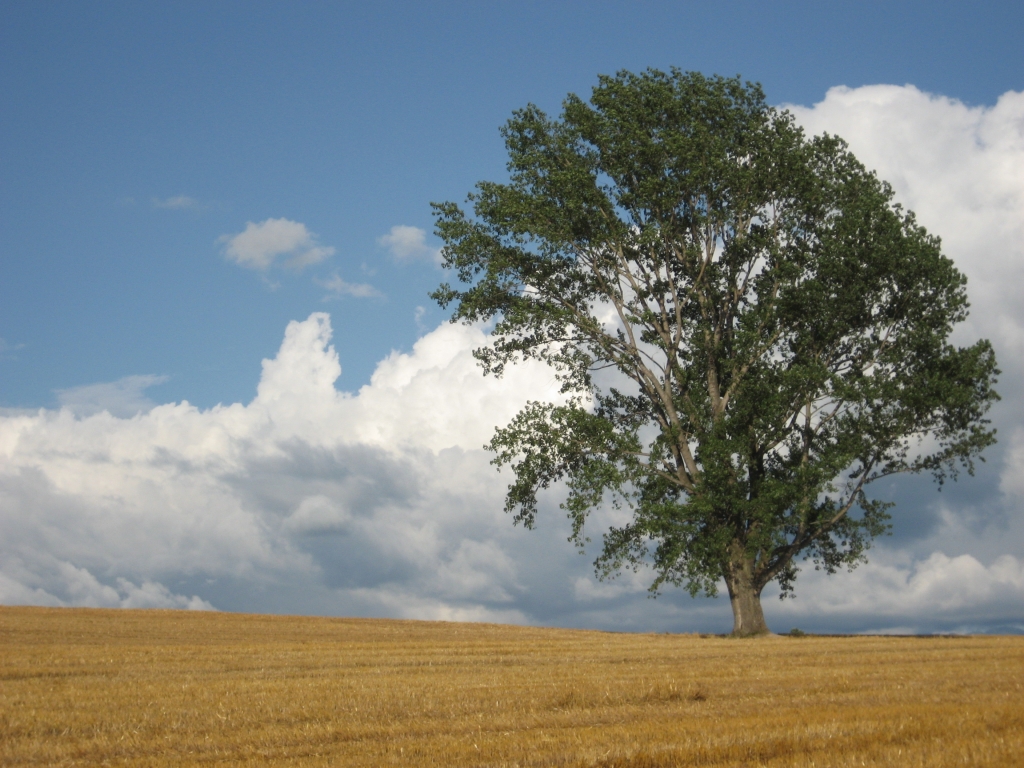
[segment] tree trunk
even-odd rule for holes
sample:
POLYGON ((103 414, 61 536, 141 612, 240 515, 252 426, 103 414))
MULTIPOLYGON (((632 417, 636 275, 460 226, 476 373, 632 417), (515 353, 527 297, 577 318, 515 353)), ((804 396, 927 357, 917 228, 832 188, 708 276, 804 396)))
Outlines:
POLYGON ((757 585, 753 578, 753 561, 740 551, 741 545, 736 544, 733 548, 735 553, 726 567, 725 580, 727 585, 734 617, 734 625, 732 633, 733 637, 743 637, 770 634, 762 610, 760 596, 763 585, 757 585))

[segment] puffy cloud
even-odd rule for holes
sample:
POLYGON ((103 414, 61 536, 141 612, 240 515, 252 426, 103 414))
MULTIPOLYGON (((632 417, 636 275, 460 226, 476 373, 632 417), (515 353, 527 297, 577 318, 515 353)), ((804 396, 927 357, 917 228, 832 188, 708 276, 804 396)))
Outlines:
POLYGON ((1024 378, 1024 301, 1018 287, 1024 279, 1024 92, 1006 92, 992 106, 970 106, 953 99, 923 92, 912 86, 876 85, 853 89, 842 87, 830 89, 823 101, 811 107, 788 107, 809 133, 831 132, 845 138, 860 161, 891 183, 898 198, 930 232, 941 237, 944 251, 968 278, 968 294, 972 303, 970 319, 953 333, 957 343, 971 343, 980 337, 992 340, 1002 372, 998 389, 1004 399, 991 410, 1002 444, 988 454, 1002 463, 1001 475, 983 503, 962 500, 955 511, 941 504, 934 507, 947 538, 932 542, 965 555, 964 541, 991 552, 1022 551, 1024 536, 1020 529, 1024 450, 1020 449, 1024 426, 1024 396, 1020 383, 1024 378), (985 541, 946 519, 952 513, 989 527, 991 541, 985 541))
POLYGON ((430 260, 437 264, 442 263, 441 254, 439 249, 432 248, 426 244, 426 232, 420 228, 404 225, 397 225, 392 227, 388 234, 378 238, 378 244, 388 249, 394 258, 400 261, 409 261, 421 259, 430 260))
POLYGON ((147 580, 138 585, 118 576, 114 586, 102 583, 89 571, 65 561, 58 561, 45 555, 37 555, 31 562, 32 568, 26 568, 24 562, 5 554, 0 571, 0 604, 13 605, 26 605, 143 608, 174 608, 192 610, 216 610, 210 603, 194 595, 190 597, 170 592, 164 585, 147 580))
POLYGON ((349 283, 342 279, 337 272, 332 277, 326 280, 316 280, 317 283, 328 290, 329 294, 325 296, 325 300, 339 297, 343 295, 351 296, 357 298, 379 298, 384 295, 373 286, 369 284, 357 283, 349 283))
POLYGON ((56 390, 56 394, 61 407, 66 408, 79 416, 88 416, 105 411, 117 417, 130 417, 140 413, 147 412, 157 404, 143 394, 149 387, 165 382, 168 377, 153 375, 136 375, 123 378, 114 382, 100 383, 56 390))
MULTIPOLYGON (((78 417, 69 409, 0 415, 0 602, 79 605, 153 605, 548 623, 615 628, 721 628, 728 625, 727 601, 695 601, 676 592, 649 602, 643 573, 600 585, 594 581, 587 558, 578 558, 565 540, 567 524, 548 498, 537 532, 514 528, 501 510, 505 478, 494 471, 481 445, 529 399, 558 399, 551 371, 537 363, 518 367, 501 380, 482 376, 470 351, 487 342, 481 329, 447 324, 422 337, 409 353, 391 353, 357 394, 334 389, 341 370, 327 314, 318 313, 289 325, 277 357, 265 361, 255 400, 202 411, 186 403, 161 405, 131 418, 118 418, 105 411, 78 417)), ((854 629, 881 616, 918 617, 926 627, 931 613, 982 621, 1021 601, 1020 562, 1003 557, 986 566, 972 556, 942 554, 890 563, 883 562, 831 580, 809 578, 795 603, 767 605, 768 615, 806 624, 809 616, 852 621, 854 629)), ((597 513, 595 531, 607 524, 609 513, 597 513)))
POLYGON ((1024 280, 1024 92, 1005 92, 994 106, 968 106, 956 100, 926 93, 912 86, 875 85, 852 89, 843 87, 831 88, 823 101, 811 107, 788 106, 809 133, 829 132, 843 137, 859 160, 892 184, 898 199, 917 214, 919 222, 942 239, 944 251, 968 277, 968 292, 972 302, 971 318, 957 336, 964 341, 987 336, 996 346, 1002 368, 1017 378, 1024 373, 1024 298, 1018 288, 1024 280))
POLYGON ((333 254, 336 249, 318 244, 314 235, 308 231, 304 224, 283 218, 266 220, 259 223, 248 222, 244 231, 235 235, 224 235, 218 241, 225 244, 225 256, 242 266, 263 271, 267 271, 279 256, 289 256, 284 265, 298 269, 321 262, 333 254))
POLYGON ((937 551, 922 560, 914 560, 903 554, 883 551, 875 554, 871 562, 849 573, 831 577, 812 571, 800 575, 803 582, 797 586, 797 598, 765 607, 779 625, 788 621, 804 626, 852 628, 865 632, 918 633, 940 630, 965 632, 991 630, 1024 632, 1024 561, 1008 554, 995 558, 987 567, 969 553, 953 557, 937 551))
POLYGON ((501 485, 480 448, 495 424, 509 420, 526 396, 549 397, 556 393, 549 370, 527 365, 501 381, 481 378, 470 350, 486 341, 480 329, 446 325, 420 340, 410 353, 394 353, 381 363, 370 384, 355 394, 337 391, 333 384, 341 372, 327 315, 318 313, 303 322, 290 323, 277 357, 264 361, 256 398, 249 405, 235 404, 202 411, 186 403, 161 405, 129 418, 117 418, 107 410, 76 415, 70 408, 0 416, 0 546, 1 600, 90 605, 189 604, 174 585, 187 580, 191 594, 218 607, 260 607, 223 596, 224 584, 299 590, 364 612, 385 606, 398 615, 525 617, 525 613, 507 604, 520 592, 516 562, 503 542, 518 535, 500 512, 501 485))

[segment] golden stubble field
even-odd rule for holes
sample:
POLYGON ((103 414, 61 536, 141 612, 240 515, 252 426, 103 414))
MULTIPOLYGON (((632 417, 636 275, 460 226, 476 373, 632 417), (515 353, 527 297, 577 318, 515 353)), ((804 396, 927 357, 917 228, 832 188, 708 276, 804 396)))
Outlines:
POLYGON ((1024 764, 1024 638, 774 637, 754 640, 678 635, 638 635, 477 624, 313 618, 184 612, 0 607, 0 760, 5 765, 607 766, 641 768, 660 766, 1018 766, 1024 764))

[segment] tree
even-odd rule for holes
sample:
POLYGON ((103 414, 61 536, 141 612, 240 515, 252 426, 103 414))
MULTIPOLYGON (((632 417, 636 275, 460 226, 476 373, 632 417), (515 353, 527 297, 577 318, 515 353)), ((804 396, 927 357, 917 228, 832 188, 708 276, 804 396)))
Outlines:
POLYGON ((625 524, 607 530, 595 568, 601 578, 646 564, 654 569, 652 594, 668 583, 713 596, 723 580, 731 600, 736 636, 767 633, 759 596, 772 580, 791 596, 800 557, 829 572, 863 562, 872 538, 889 530, 889 503, 866 495, 869 484, 899 473, 933 472, 939 483, 967 468, 996 437, 984 416, 996 396, 996 359, 988 341, 955 348, 948 340, 954 325, 967 318, 966 280, 910 212, 895 204, 890 186, 865 169, 836 136, 805 137, 788 113, 768 106, 760 86, 718 76, 652 70, 601 77, 588 104, 570 93, 557 120, 532 105, 516 112, 502 130, 509 156, 509 183, 480 182, 470 197, 472 218, 452 202, 433 204, 446 267, 454 269, 460 285, 442 284, 432 296, 444 307, 454 304, 453 322, 495 321, 491 344, 474 352, 486 372, 500 376, 505 366, 530 357, 551 364, 569 401, 565 406, 531 401, 489 444, 496 465, 513 467, 505 508, 528 528, 535 524, 538 491, 564 480, 573 540, 582 548, 587 513, 606 503, 624 511, 625 524))

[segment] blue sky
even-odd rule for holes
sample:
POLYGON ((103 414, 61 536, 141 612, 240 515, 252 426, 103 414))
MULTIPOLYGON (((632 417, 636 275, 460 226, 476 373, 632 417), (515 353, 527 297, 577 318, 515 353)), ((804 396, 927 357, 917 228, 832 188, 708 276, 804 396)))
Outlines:
POLYGON ((1022 87, 1024 12, 1018 4, 900 3, 243 3, 10 3, 4 3, 0 40, 3 241, 0 252, 0 336, 18 352, 0 361, 0 406, 51 406, 54 390, 143 373, 170 377, 152 395, 206 406, 252 397, 257 361, 275 351, 285 322, 325 307, 323 290, 311 279, 339 273, 350 281, 386 284, 385 300, 330 302, 344 356, 343 389, 364 384, 377 361, 392 348, 408 349, 418 334, 415 307, 424 306, 427 325, 441 318, 425 295, 439 279, 429 264, 395 265, 376 241, 396 224, 431 229, 428 201, 463 198, 477 180, 502 176, 505 156, 497 129, 513 110, 531 101, 554 113, 567 92, 587 93, 598 74, 654 66, 742 75, 761 82, 773 103, 815 104, 831 86, 905 82, 973 104, 990 104, 1004 91, 1022 87), (329 263, 300 273, 275 275, 276 289, 225 261, 216 238, 243 230, 246 223, 281 217, 302 222, 336 253, 329 263), (154 202, 182 196, 196 201, 193 209, 155 208, 154 202))
MULTIPOLYGON (((673 67, 759 80, 772 104, 802 105, 808 127, 841 132, 888 169, 905 200, 941 212, 945 203, 926 196, 945 166, 940 148, 929 162, 936 175, 901 165, 885 147, 919 145, 914 136, 870 132, 871 114, 825 97, 841 85, 913 120, 896 124, 930 133, 928 119, 979 126, 974 142, 997 148, 954 178, 980 186, 1018 157, 1014 144, 984 138, 1016 121, 1003 96, 1024 90, 1024 7, 1019 3, 672 3, 662 2, 470 3, 137 3, 5 2, 0 13, 0 405, 12 420, 41 407, 55 425, 60 404, 78 420, 38 444, 98 440, 121 426, 86 421, 105 408, 116 418, 185 400, 201 409, 253 402, 259 383, 269 394, 284 386, 260 361, 281 359, 286 325, 328 312, 342 373, 333 386, 354 394, 390 359, 393 396, 430 398, 401 389, 422 375, 424 391, 444 392, 451 381, 427 374, 453 363, 429 344, 465 345, 468 337, 438 336, 443 315, 426 296, 444 277, 434 262, 429 201, 463 198, 477 180, 501 178, 506 160, 498 129, 514 110, 531 101, 554 113, 567 92, 587 95, 599 73, 673 67), (255 252, 234 239, 252 225, 255 252), (266 244, 270 235, 285 239, 276 259, 266 244), (889 92, 857 90, 885 84, 915 89, 889 92)), ((351 581, 323 542, 302 539, 300 520, 340 514, 341 486, 269 502, 254 480, 256 458, 230 476, 197 475, 191 503, 211 506, 232 488, 235 511, 287 509, 281 542, 253 539, 251 552, 277 552, 280 574, 256 600, 246 572, 261 560, 229 536, 216 549, 229 565, 212 567, 166 551, 156 571, 123 556, 123 548, 87 550, 44 539, 26 521, 45 512, 86 537, 109 528, 128 541, 134 514, 158 516, 182 503, 157 479, 143 496, 164 499, 151 509, 137 499, 142 469, 106 467, 130 518, 104 517, 96 493, 67 480, 89 463, 55 469, 23 446, 7 454, 6 519, 7 549, 0 553, 1 600, 109 604, 144 603, 187 596, 228 609, 285 610, 303 595, 303 611, 500 619, 613 627, 627 613, 637 628, 727 624, 728 605, 666 600, 653 609, 640 592, 586 593, 587 563, 576 560, 542 581, 577 585, 545 603, 512 553, 542 547, 520 531, 451 539, 434 530, 431 556, 367 581, 351 581), (475 562, 509 560, 507 579, 525 587, 488 597, 442 585, 411 597, 406 580, 448 568, 472 582, 475 562), (49 478, 34 491, 23 489, 30 466, 49 478), (612 601, 599 610, 579 606, 600 598, 612 601)), ((1020 556, 1013 437, 1024 420, 1011 402, 997 412, 1002 442, 979 478, 939 497, 928 483, 896 486, 907 519, 883 554, 908 584, 944 558, 972 557, 989 574, 1002 561, 1012 587, 1020 556), (978 540, 965 543, 942 515, 969 521, 978 540)), ((403 508, 424 515, 451 490, 423 487, 381 491, 397 520, 403 508)), ((942 236, 955 245, 975 231, 1007 231, 1004 249, 1021 221, 1012 204, 996 227, 977 218, 942 236)), ((1013 593, 1008 614, 950 618, 954 626, 1024 626, 1024 603, 1013 593)), ((294 365, 315 377, 332 366, 313 327, 303 325, 307 346, 294 365)), ((425 437, 415 450, 434 451, 428 463, 455 461, 443 451, 457 444, 468 454, 483 441, 470 428, 448 442, 425 437)), ((975 296, 1006 311, 974 327, 989 336, 1017 320, 1017 306, 995 289, 975 296)), ((367 446, 386 431, 369 388, 359 416, 348 415, 367 446)), ((978 286, 1015 276, 1018 251, 1008 252, 1001 273, 977 266, 978 286)), ((464 505, 500 503, 501 483, 463 467, 487 486, 464 505)), ((834 617, 832 627, 878 628, 864 608, 834 617)), ((1017 347, 994 338, 1004 371, 1017 371, 1017 347)), ((325 447, 297 427, 272 439, 325 447)), ((220 541, 200 519, 177 535, 220 541)), ((333 446, 334 475, 358 475, 333 446)), ((160 441, 132 432, 140 456, 160 441)), ((521 391, 543 391, 542 372, 521 391)), ((261 518, 238 524, 278 530, 261 518)), ((553 562, 576 556, 552 548, 553 562)), ((379 411, 401 412, 409 398, 379 411)), ((1021 191, 1009 179, 1005 200, 1021 191)))

